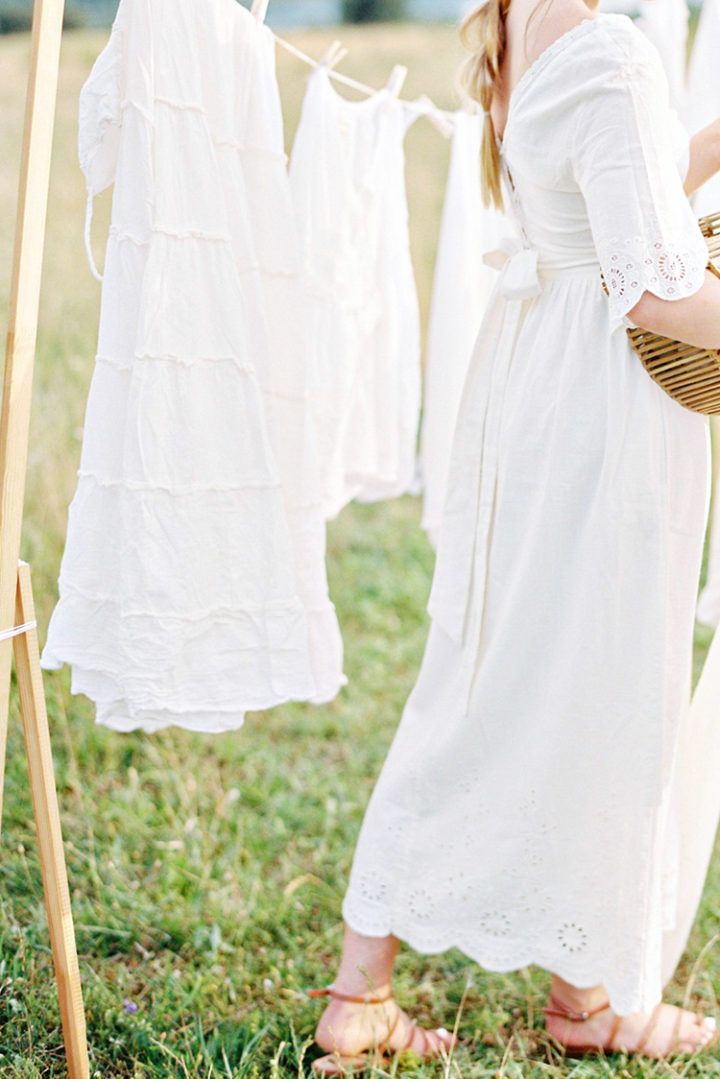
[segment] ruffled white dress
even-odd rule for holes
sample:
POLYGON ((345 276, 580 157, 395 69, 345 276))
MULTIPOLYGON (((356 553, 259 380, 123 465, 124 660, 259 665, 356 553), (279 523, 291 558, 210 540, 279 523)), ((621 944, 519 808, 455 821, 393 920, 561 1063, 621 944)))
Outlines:
POLYGON ((671 301, 694 293, 703 284, 706 248, 681 184, 688 146, 668 107, 668 87, 657 53, 624 15, 599 14, 562 36, 531 67, 513 93, 502 150, 526 244, 507 260, 480 332, 460 406, 430 606, 433 621, 422 668, 366 814, 343 910, 350 927, 370 936, 394 933, 427 953, 456 946, 491 970, 511 970, 534 962, 581 987, 604 983, 614 1009, 623 1014, 655 1005, 684 945, 710 854, 717 808, 705 801, 700 844, 683 804, 717 782, 720 749, 695 741, 688 711, 693 615, 706 511, 707 427, 705 419, 678 406, 653 383, 628 345, 623 318, 646 289, 671 301))
POLYGON ((358 103, 342 98, 334 89, 326 67, 321 66, 310 76, 291 156, 290 177, 303 254, 309 275, 313 387, 324 509, 331 519, 352 499, 372 501, 398 496, 413 488, 421 392, 419 311, 410 251, 404 168, 404 135, 417 114, 406 106, 387 88, 358 103))
POLYGON ((436 546, 445 497, 452 438, 465 379, 477 334, 495 283, 496 271, 485 263, 483 255, 495 248, 514 229, 511 220, 506 214, 483 205, 479 183, 479 168, 482 121, 481 114, 458 110, 453 117, 454 130, 435 269, 426 351, 420 453, 423 496, 422 523, 432 544, 436 546))
POLYGON ((78 485, 72 504, 60 577, 60 600, 52 616, 42 662, 47 669, 73 664, 72 688, 96 701, 98 722, 122 730, 154 730, 172 724, 206 732, 236 728, 248 709, 263 709, 287 700, 329 700, 343 682, 341 639, 327 588, 316 454, 308 404, 305 298, 287 175, 272 33, 232 0, 122 0, 110 39, 81 93, 80 157, 91 197, 114 181, 112 223, 107 248, 96 366, 88 401, 78 485))

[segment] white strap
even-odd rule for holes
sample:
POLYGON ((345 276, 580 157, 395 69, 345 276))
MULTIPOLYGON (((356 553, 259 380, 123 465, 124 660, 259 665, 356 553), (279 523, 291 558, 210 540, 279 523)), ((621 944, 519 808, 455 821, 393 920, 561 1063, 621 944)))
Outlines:
POLYGON ((85 232, 85 243, 86 251, 91 271, 93 275, 97 280, 102 282, 104 276, 99 273, 94 260, 91 243, 91 229, 93 210, 93 194, 89 192, 86 207, 85 232))
POLYGON ((264 22, 266 16, 269 0, 253 0, 251 11, 252 15, 260 22, 264 22))
POLYGON ((448 138, 453 136, 455 129, 455 114, 439 109, 426 94, 421 94, 417 99, 407 102, 403 101, 403 105, 410 114, 416 116, 426 116, 443 137, 448 138))
POLYGON ((393 68, 389 77, 386 87, 389 93, 394 97, 398 97, 406 78, 408 71, 407 67, 397 63, 393 68))
POLYGON ((31 621, 15 627, 1 631, 0 632, 0 641, 4 641, 23 634, 33 629, 37 628, 37 621, 31 621))

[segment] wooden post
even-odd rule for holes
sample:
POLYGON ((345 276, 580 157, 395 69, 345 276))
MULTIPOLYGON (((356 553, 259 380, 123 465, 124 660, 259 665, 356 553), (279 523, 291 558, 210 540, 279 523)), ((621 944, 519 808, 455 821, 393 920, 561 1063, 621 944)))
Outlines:
POLYGON ((38 845, 69 1074, 72 1079, 87 1079, 89 1073, 86 1040, 86 1030, 73 925, 56 790, 46 707, 44 696, 39 650, 29 566, 21 561, 18 571, 17 585, 16 624, 32 626, 14 638, 16 673, 21 705, 31 791, 38 838, 38 845))
POLYGON ((43 688, 29 570, 19 559, 28 446, 33 371, 37 333, 39 301, 64 4, 63 0, 34 0, 31 54, 27 96, 5 362, 0 413, 0 822, 2 810, 13 641, 42 874, 70 1079, 89 1079, 85 1023, 43 688), (25 627, 17 636, 7 636, 14 626, 25 627))
MULTIPOLYGON (((14 619, 28 445, 33 370, 36 342, 40 288, 64 3, 60 0, 34 0, 31 57, 27 94, 5 363, 0 418, 0 630, 12 627, 14 619)), ((12 641, 0 641, 0 818, 1 822, 8 719, 12 641)))

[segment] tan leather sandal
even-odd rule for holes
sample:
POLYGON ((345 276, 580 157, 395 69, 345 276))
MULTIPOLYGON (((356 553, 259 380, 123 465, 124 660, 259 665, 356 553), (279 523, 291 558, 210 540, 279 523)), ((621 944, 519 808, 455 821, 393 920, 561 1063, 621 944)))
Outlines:
MULTIPOLYGON (((636 1044, 632 1047, 624 1044, 618 1037, 623 1018, 615 1014, 609 1035, 603 1044, 581 1044, 568 1046, 561 1042, 565 1055, 572 1058, 586 1055, 624 1052, 633 1055, 642 1055, 645 1051, 649 1040, 657 1024, 659 1011, 663 1006, 661 1002, 653 1010, 636 1044)), ((579 1012, 574 1011, 551 995, 549 1006, 544 1009, 545 1014, 565 1019, 569 1023, 585 1023, 592 1017, 610 1008, 610 1001, 606 1002, 591 1010, 579 1012)), ((657 1059, 665 1059, 679 1052, 676 1047, 682 1040, 679 1036, 679 1028, 682 1014, 679 1010, 669 1050, 663 1057, 653 1057, 657 1059)), ((705 1044, 698 1044, 695 1052, 706 1049, 718 1039, 716 1035, 705 1044)), ((698 1025, 703 1022, 698 1015, 698 1025)), ((708 1025, 707 1030, 713 1029, 708 1025)))
MULTIPOLYGON (((543 1009, 544 1014, 566 1019, 568 1023, 582 1023, 594 1016, 610 1008, 609 1000, 593 1009, 580 1012, 571 1009, 552 995, 550 995, 550 1004, 543 1009)), ((565 1055, 569 1057, 578 1057, 590 1054, 599 1054, 605 1052, 616 1052, 615 1039, 622 1021, 622 1017, 616 1015, 607 1042, 604 1046, 588 1044, 582 1044, 575 1046, 567 1046, 562 1043, 565 1055)))
MULTIPOLYGON (((402 1018, 409 1018, 398 1006, 396 1017, 389 1026, 383 1042, 354 1055, 345 1055, 335 1051, 315 1060, 312 1067, 317 1075, 346 1076, 360 1072, 369 1066, 378 1068, 387 1065, 387 1056, 396 1055, 411 1050, 423 1059, 439 1058, 451 1047, 452 1039, 446 1028, 438 1028, 430 1032, 439 1038, 439 1045, 433 1044, 428 1032, 418 1025, 414 1020, 410 1020, 409 1036, 401 1047, 391 1047, 389 1043, 402 1018), (414 1044, 419 1034, 421 1038, 420 1045, 414 1044)), ((361 996, 357 997, 339 993, 332 985, 321 989, 309 989, 306 994, 311 998, 329 997, 344 1003, 375 1005, 386 1004, 392 1000, 391 993, 384 997, 361 996)))

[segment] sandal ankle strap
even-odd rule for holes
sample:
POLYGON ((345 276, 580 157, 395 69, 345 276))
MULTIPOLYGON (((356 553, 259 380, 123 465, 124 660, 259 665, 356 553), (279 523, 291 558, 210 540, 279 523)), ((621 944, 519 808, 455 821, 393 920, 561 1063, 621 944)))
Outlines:
POLYGON ((551 995, 550 998, 550 1005, 543 1009, 545 1015, 560 1017, 572 1022, 584 1022, 596 1015, 610 1008, 610 1002, 609 1000, 591 1010, 575 1011, 571 1009, 561 1001, 551 995))
POLYGON ((317 989, 311 989, 307 991, 307 997, 314 998, 330 997, 335 1000, 345 1003, 368 1004, 372 1005, 379 1004, 383 1004, 388 1002, 393 998, 390 993, 383 997, 375 997, 367 995, 363 996, 352 996, 341 993, 334 988, 335 987, 331 985, 317 989))

